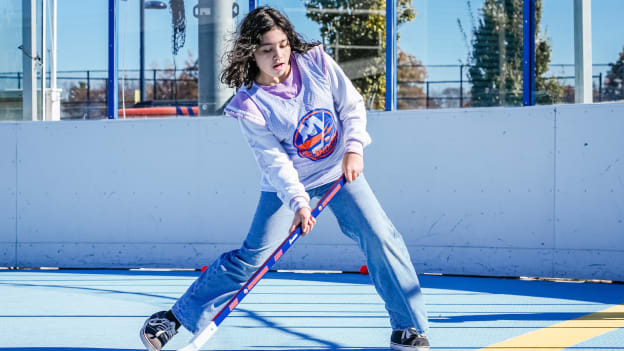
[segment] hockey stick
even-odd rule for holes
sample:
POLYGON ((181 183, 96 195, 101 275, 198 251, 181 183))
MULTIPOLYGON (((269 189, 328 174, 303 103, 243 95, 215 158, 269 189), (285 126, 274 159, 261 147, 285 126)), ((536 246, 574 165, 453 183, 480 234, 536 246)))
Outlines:
MULTIPOLYGON (((222 308, 211 321, 208 326, 196 333, 188 345, 177 351, 197 351, 206 343, 229 314, 256 285, 259 281, 273 266, 279 259, 294 243, 301 235, 301 226, 291 233, 284 241, 263 264, 251 277, 245 284, 222 308)), ((312 217, 316 218, 327 205, 334 196, 343 186, 345 182, 345 177, 343 176, 335 182, 319 201, 311 213, 312 217)))

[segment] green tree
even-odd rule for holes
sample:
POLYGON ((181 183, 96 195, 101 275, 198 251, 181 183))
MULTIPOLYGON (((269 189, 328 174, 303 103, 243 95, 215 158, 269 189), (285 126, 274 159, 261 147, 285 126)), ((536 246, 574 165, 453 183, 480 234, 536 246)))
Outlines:
POLYGON ((624 46, 622 50, 619 54, 619 59, 614 63, 609 64, 611 70, 608 71, 604 85, 605 86, 604 95, 605 100, 609 101, 620 100, 624 99, 624 46))
MULTIPOLYGON (((521 105, 523 96, 523 0, 485 0, 478 23, 473 26, 473 35, 471 52, 469 56, 469 64, 468 75, 472 83, 472 106, 521 105)), ((549 39, 541 36, 536 29, 535 53, 536 57, 535 75, 536 79, 536 104, 547 104, 559 101, 563 95, 563 88, 558 81, 544 76, 550 63, 551 47, 549 39)), ((536 28, 539 28, 542 10, 542 0, 535 1, 536 28)))
MULTIPOLYGON (((306 0, 307 17, 319 24, 326 51, 339 63, 347 75, 363 96, 368 108, 383 109, 385 102, 385 8, 386 0, 306 0)), ((398 14, 397 19, 397 25, 413 20, 416 14, 410 0, 398 0, 397 5, 398 14)))

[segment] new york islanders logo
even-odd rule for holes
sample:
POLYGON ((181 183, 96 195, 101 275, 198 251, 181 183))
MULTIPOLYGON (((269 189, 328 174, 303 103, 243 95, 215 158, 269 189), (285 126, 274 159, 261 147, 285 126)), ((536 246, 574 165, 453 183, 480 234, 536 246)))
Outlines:
POLYGON ((309 112, 301 118, 299 122, 293 138, 293 145, 297 148, 299 157, 306 158, 315 161, 320 160, 330 155, 334 150, 336 146, 338 137, 335 119, 331 111, 323 109, 318 109, 309 112))

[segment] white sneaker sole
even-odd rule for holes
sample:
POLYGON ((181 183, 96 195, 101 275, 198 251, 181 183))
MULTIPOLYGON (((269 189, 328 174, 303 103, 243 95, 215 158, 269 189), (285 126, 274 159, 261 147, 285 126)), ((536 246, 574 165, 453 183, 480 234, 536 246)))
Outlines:
POLYGON ((424 346, 416 347, 406 346, 390 342, 390 347, 392 350, 401 351, 427 351, 431 350, 429 346, 424 346))
POLYGON ((145 331, 149 318, 144 324, 140 331, 140 338, 147 350, 152 351, 157 351, 159 350, 155 349, 147 339, 147 336, 145 335, 145 331))

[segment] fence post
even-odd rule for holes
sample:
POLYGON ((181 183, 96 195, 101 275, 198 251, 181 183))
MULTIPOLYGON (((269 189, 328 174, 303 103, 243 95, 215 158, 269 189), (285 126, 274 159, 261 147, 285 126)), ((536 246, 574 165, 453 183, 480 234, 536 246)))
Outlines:
POLYGON ((386 70, 385 74, 386 78, 385 105, 385 111, 393 111, 397 109, 397 26, 397 0, 386 0, 386 65, 386 70))
POLYGON ((177 78, 177 67, 175 66, 174 65, 173 83, 174 84, 173 89, 173 95, 175 104, 177 105, 177 85, 178 87, 177 78))
POLYGON ((21 89, 21 72, 17 72, 17 77, 18 89, 21 89))
POLYGON ((258 0, 249 0, 249 11, 251 11, 258 7, 258 0))
POLYGON ((107 111, 108 119, 118 119, 118 113, 119 91, 118 86, 118 60, 119 44, 118 40, 119 24, 119 0, 108 0, 108 60, 107 111))
POLYGON ((598 87, 599 91, 598 100, 600 102, 602 101, 601 96, 602 98, 602 72, 600 72, 599 75, 599 83, 598 87))
MULTIPOLYGON (((106 84, 105 89, 106 87, 105 92, 106 90, 106 96, 105 94, 106 101, 108 101, 109 91, 109 81, 108 78, 105 82, 106 84)), ((99 112, 97 107, 96 106, 96 111, 98 111, 99 112)), ((97 116, 99 117, 100 116, 96 115, 97 116)))
POLYGON ((460 64, 460 103, 459 108, 462 108, 463 106, 463 64, 460 64))
POLYGON ((169 82, 170 80, 170 86, 171 94, 170 99, 173 100, 174 100, 174 87, 173 83, 174 81, 170 79, 169 82))
POLYGON ((87 118, 89 118, 90 106, 90 71, 88 70, 86 71, 87 75, 87 93, 86 91, 87 97, 87 118))
POLYGON ((535 0, 524 0, 523 9, 523 106, 531 106, 535 105, 535 23, 536 25, 535 14, 535 0))
POLYGON ((156 99, 156 91, 157 93, 156 84, 156 69, 153 69, 153 92, 152 101, 155 101, 156 99))
POLYGON ((426 107, 428 110, 429 106, 429 81, 426 81, 426 107))

